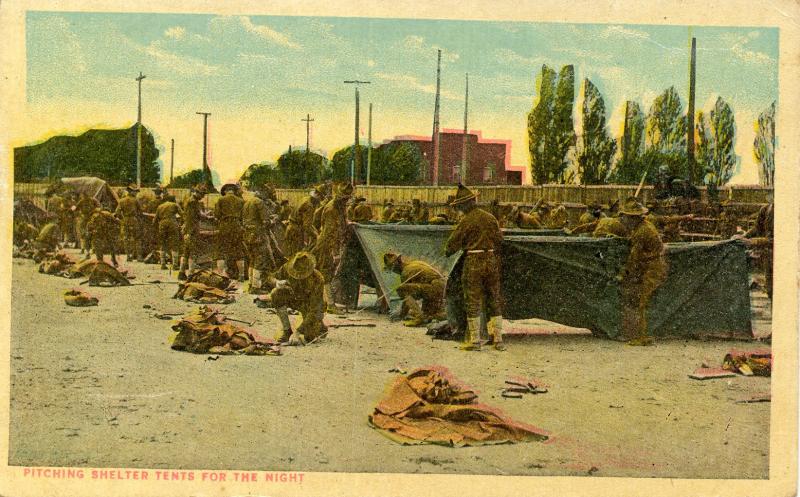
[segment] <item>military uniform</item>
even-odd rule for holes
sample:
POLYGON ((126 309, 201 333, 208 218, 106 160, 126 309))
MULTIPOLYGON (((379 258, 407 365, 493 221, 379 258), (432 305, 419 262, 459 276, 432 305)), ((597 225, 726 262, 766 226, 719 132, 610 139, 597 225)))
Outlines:
POLYGON ((765 284, 768 297, 772 300, 773 284, 773 272, 774 258, 773 254, 774 232, 774 204, 771 202, 759 210, 755 224, 753 228, 747 232, 746 237, 763 239, 763 243, 759 244, 760 254, 760 260, 765 273, 765 284))
POLYGON ((338 190, 333 199, 326 204, 323 211, 321 229, 315 245, 311 251, 316 260, 316 269, 324 276, 325 284, 325 294, 329 312, 334 313, 338 312, 335 306, 335 300, 331 286, 345 244, 347 231, 347 222, 345 208, 347 200, 352 192, 352 185, 348 184, 338 190))
POLYGON ((599 219, 591 235, 596 238, 609 237, 618 237, 623 238, 628 235, 627 231, 618 218, 614 217, 608 217, 599 219))
POLYGON ((279 341, 293 343, 311 341, 323 335, 328 331, 323 321, 325 307, 324 294, 324 276, 315 269, 315 261, 313 256, 307 252, 300 251, 281 267, 268 279, 268 283, 275 288, 269 293, 269 299, 276 309, 279 318, 283 327, 283 333, 279 341), (288 316, 287 307, 300 312, 303 321, 296 331, 299 336, 296 341, 292 340, 293 334, 288 316))
POLYGON ((194 258, 197 254, 198 248, 200 225, 201 220, 204 216, 202 210, 201 198, 207 193, 204 185, 199 185, 192 189, 191 193, 184 201, 182 210, 183 214, 182 239, 183 237, 180 271, 178 277, 180 279, 186 279, 186 269, 194 270, 194 258))
POLYGON ((288 258, 300 251, 305 250, 310 247, 315 243, 318 234, 313 224, 313 219, 316 207, 319 205, 319 200, 315 197, 309 196, 290 216, 285 235, 285 254, 288 258))
POLYGON ((244 203, 242 211, 242 219, 244 231, 244 244, 249 260, 251 273, 249 277, 251 292, 255 293, 261 289, 262 283, 262 273, 276 270, 279 262, 282 258, 281 254, 275 253, 278 247, 274 247, 270 240, 272 223, 270 217, 270 210, 266 201, 256 194, 244 203))
POLYGON ((516 214, 512 218, 513 222, 520 228, 525 229, 542 229, 542 224, 541 219, 537 213, 532 213, 528 214, 518 210, 516 214))
POLYGON ((92 251, 95 253, 97 260, 102 261, 106 253, 110 253, 112 261, 116 266, 116 245, 120 232, 120 222, 111 212, 97 207, 87 223, 87 235, 91 243, 92 251))
POLYGON ((483 304, 487 320, 487 326, 497 348, 503 350, 501 329, 502 321, 500 283, 500 264, 499 251, 503 236, 497 220, 489 213, 475 206, 475 194, 461 184, 451 205, 464 210, 464 214, 447 241, 444 253, 449 256, 462 249, 465 254, 462 277, 467 319, 466 343, 461 347, 467 350, 476 350, 480 348, 480 338, 479 323, 483 304))
POLYGON ((366 223, 372 220, 372 210, 370 206, 364 203, 366 199, 361 196, 353 205, 348 208, 347 218, 351 221, 357 223, 366 223))
POLYGON ((25 222, 19 222, 14 224, 13 241, 14 245, 21 247, 29 243, 35 242, 39 234, 39 230, 32 224, 25 222))
POLYGON ((397 317, 402 318, 407 316, 411 318, 404 323, 408 326, 418 326, 433 320, 441 320, 446 318, 443 307, 446 279, 437 269, 425 262, 400 256, 392 253, 387 253, 384 257, 384 264, 393 271, 400 274, 401 283, 397 289, 397 293, 403 300, 403 305, 397 317), (417 299, 422 301, 421 309, 417 303, 417 299))
POLYGON ((177 255, 181 248, 181 242, 180 225, 177 217, 182 214, 181 208, 174 200, 170 199, 160 204, 156 209, 154 217, 154 222, 156 229, 158 243, 161 253, 161 263, 162 269, 166 269, 166 254, 171 254, 173 269, 178 269, 178 260, 177 255))
POLYGON ((119 200, 117 208, 114 214, 117 218, 121 220, 121 234, 128 260, 134 260, 138 257, 141 258, 141 247, 139 241, 139 223, 141 212, 139 205, 134 195, 135 190, 129 188, 127 195, 119 200))
POLYGON ((76 205, 76 212, 78 216, 78 232, 81 244, 81 252, 86 251, 88 255, 90 248, 89 239, 87 229, 87 224, 95 209, 101 206, 98 200, 83 193, 76 205))
MULTIPOLYGON (((226 270, 232 273, 237 271, 237 266, 243 266, 238 270, 243 271, 244 250, 242 220, 242 211, 244 200, 235 194, 236 185, 227 184, 222 187, 222 197, 217 200, 214 209, 214 215, 217 221, 217 234, 215 238, 215 248, 218 267, 224 275, 226 270)), ((239 272, 240 279, 244 279, 245 275, 239 272)))
POLYGON ((381 222, 386 223, 391 222, 393 216, 395 212, 395 208, 392 202, 388 202, 384 208, 381 215, 381 222))
POLYGON ((57 223, 52 222, 46 224, 39 232, 35 240, 35 244, 36 249, 47 252, 53 252, 57 250, 61 239, 61 234, 60 229, 57 223))
POLYGON ((421 203, 418 199, 413 199, 412 206, 410 214, 410 222, 417 224, 427 224, 429 220, 430 214, 429 209, 421 203))
POLYGON ((655 226, 642 217, 648 212, 634 199, 628 199, 620 211, 621 215, 635 216, 641 218, 628 235, 630 251, 621 274, 621 282, 623 313, 622 318, 623 335, 630 340, 631 345, 646 345, 650 341, 647 335, 647 308, 653 294, 666 278, 667 268, 663 243, 655 226))

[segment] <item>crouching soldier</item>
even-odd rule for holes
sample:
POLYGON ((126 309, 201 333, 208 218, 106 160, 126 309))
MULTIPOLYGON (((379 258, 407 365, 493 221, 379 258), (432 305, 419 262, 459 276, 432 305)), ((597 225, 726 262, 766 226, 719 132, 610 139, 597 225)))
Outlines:
POLYGON ((447 241, 444 254, 449 257, 462 249, 465 253, 462 280, 467 316, 467 327, 465 341, 461 346, 462 350, 480 350, 481 346, 479 330, 481 311, 485 310, 488 331, 492 337, 495 350, 506 350, 502 340, 502 325, 500 285, 500 265, 499 250, 502 239, 502 232, 496 219, 489 213, 476 206, 476 194, 459 183, 457 192, 450 205, 457 210, 463 212, 463 216, 447 241))
POLYGON ((316 268, 316 262, 313 255, 305 251, 300 251, 295 255, 272 275, 266 278, 266 284, 274 288, 265 299, 274 307, 282 325, 282 334, 278 341, 292 345, 305 344, 326 334, 327 328, 323 322, 325 301, 323 296, 324 277, 316 268), (287 308, 291 308, 301 313, 302 321, 296 332, 292 330, 287 308))
POLYGON ((104 254, 111 253, 111 261, 114 266, 118 265, 116 257, 116 248, 117 241, 120 235, 120 222, 111 212, 97 207, 87 223, 87 235, 93 251, 98 261, 104 261, 104 254))
POLYGON ((34 246, 37 251, 44 252, 53 252, 58 251, 62 236, 58 223, 54 222, 49 222, 39 232, 34 242, 34 246))
POLYGON ((404 300, 399 312, 391 317, 395 319, 410 318, 403 322, 407 326, 421 326, 433 320, 438 321, 446 318, 443 308, 444 296, 446 281, 443 275, 431 265, 422 261, 404 257, 398 254, 390 252, 384 255, 384 267, 400 275, 401 283, 397 289, 398 295, 404 300), (422 308, 418 305, 417 300, 422 300, 422 308))

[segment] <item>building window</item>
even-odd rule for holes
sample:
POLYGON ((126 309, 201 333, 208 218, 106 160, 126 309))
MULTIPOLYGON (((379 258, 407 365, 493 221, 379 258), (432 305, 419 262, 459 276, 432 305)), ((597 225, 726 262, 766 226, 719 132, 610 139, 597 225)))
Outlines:
POLYGON ((460 166, 461 165, 457 164, 453 166, 452 167, 452 181, 453 183, 457 183, 461 182, 460 171, 460 166))
POLYGON ((483 179, 485 183, 490 183, 494 181, 495 171, 495 170, 494 166, 490 164, 490 165, 485 166, 483 172, 483 179))

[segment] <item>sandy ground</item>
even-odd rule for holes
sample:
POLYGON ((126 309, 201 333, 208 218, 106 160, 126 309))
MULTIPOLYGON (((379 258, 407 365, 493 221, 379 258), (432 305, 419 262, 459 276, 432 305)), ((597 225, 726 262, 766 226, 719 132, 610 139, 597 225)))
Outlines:
MULTIPOLYGON (((378 323, 376 328, 335 328, 324 341, 300 348, 285 348, 283 357, 221 357, 214 362, 206 356, 173 351, 169 348, 170 322, 154 318, 153 313, 187 311, 195 305, 171 299, 175 283, 89 290, 100 297, 99 307, 77 308, 65 306, 61 293, 78 282, 37 273, 32 260, 14 260, 12 293, 10 465, 377 472, 622 476, 702 478, 768 478, 769 403, 735 403, 740 399, 770 391, 769 378, 744 377, 699 381, 686 377, 703 362, 719 364, 728 348, 758 348, 763 343, 668 340, 648 348, 634 348, 539 321, 513 324, 538 332, 533 336, 508 338, 508 352, 461 353, 454 342, 430 341, 422 328, 405 328, 367 310, 343 318, 327 316, 327 323, 378 323), (387 371, 397 364, 408 370, 432 364, 443 365, 479 393, 480 401, 499 407, 516 420, 538 426, 552 435, 547 442, 465 448, 398 445, 369 427, 366 420, 393 374, 387 371), (532 376, 550 385, 549 393, 506 400, 499 393, 507 376, 532 376)), ((250 296, 242 295, 224 310, 232 317, 250 321, 266 336, 278 330, 277 317, 255 307, 250 296)), ((175 281, 157 267, 131 263, 138 283, 154 279, 175 281)), ((769 333, 764 297, 754 298, 754 316, 758 334, 769 333)))

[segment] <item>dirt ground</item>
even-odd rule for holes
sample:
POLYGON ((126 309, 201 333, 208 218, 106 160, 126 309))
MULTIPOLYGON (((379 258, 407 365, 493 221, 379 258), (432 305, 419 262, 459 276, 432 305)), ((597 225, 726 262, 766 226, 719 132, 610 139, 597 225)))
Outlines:
MULTIPOLYGON (((758 342, 666 340, 647 348, 634 348, 541 321, 515 322, 533 335, 508 337, 508 352, 461 353, 454 342, 429 340, 423 328, 406 328, 366 309, 343 318, 326 316, 327 323, 377 323, 375 328, 336 328, 325 340, 305 347, 284 349, 282 357, 209 357, 170 350, 170 322, 153 317, 154 313, 187 311, 196 305, 172 299, 176 280, 154 266, 130 263, 138 284, 156 278, 169 283, 89 290, 101 299, 98 307, 74 308, 64 305, 62 293, 79 282, 38 273, 32 261, 14 259, 12 289, 10 465, 322 471, 711 478, 768 478, 769 403, 736 403, 741 399, 770 391, 770 378, 746 377, 698 381, 686 376, 703 363, 720 364, 727 349, 764 347, 758 342), (548 442, 461 448, 398 445, 369 427, 366 420, 393 374, 387 371, 397 365, 406 370, 434 364, 446 366, 456 377, 477 391, 482 402, 499 407, 512 418, 544 429, 552 435, 548 442), (538 378, 549 385, 549 393, 512 400, 499 396, 505 379, 514 375, 538 378)), ((279 327, 276 316, 254 306, 251 296, 241 295, 224 312, 233 317, 251 322, 264 335, 273 336, 279 327)), ((760 336, 769 332, 768 306, 762 294, 753 298, 754 323, 760 336)))

